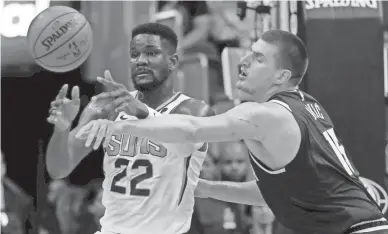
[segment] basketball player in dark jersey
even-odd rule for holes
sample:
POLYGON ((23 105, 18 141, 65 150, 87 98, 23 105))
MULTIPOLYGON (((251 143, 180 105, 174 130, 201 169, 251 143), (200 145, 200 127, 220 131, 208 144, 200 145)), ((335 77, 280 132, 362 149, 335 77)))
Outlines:
MULTIPOLYGON (((282 224, 300 234, 388 233, 388 223, 379 208, 358 178, 358 174, 337 135, 329 116, 319 102, 309 95, 299 90, 298 86, 308 68, 308 56, 306 47, 299 38, 288 32, 277 30, 272 30, 264 33, 251 49, 251 53, 242 59, 240 79, 236 85, 238 98, 244 102, 223 114, 210 117, 196 117, 180 115, 167 115, 144 120, 128 121, 110 124, 109 131, 124 131, 140 137, 145 137, 162 142, 219 142, 243 139, 249 149, 251 163, 257 181, 241 183, 200 181, 198 189, 199 196, 210 197, 225 201, 255 205, 262 205, 267 203, 282 224)), ((91 136, 87 131, 90 125, 79 131, 87 136, 91 136)))

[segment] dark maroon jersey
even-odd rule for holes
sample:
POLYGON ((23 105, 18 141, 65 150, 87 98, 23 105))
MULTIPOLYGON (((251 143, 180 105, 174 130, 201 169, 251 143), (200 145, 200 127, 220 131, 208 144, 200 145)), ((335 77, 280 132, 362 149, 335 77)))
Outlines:
POLYGON ((255 175, 259 181, 257 183, 267 203, 274 213, 277 219, 284 225, 300 234, 333 234, 346 233, 352 225, 365 221, 376 220, 383 217, 379 208, 358 178, 359 174, 338 137, 332 122, 325 110, 312 96, 298 90, 279 93, 273 96, 269 101, 278 103, 291 111, 299 126, 302 136, 299 150, 295 158, 285 168, 275 171, 271 170, 250 153, 250 159, 255 175))

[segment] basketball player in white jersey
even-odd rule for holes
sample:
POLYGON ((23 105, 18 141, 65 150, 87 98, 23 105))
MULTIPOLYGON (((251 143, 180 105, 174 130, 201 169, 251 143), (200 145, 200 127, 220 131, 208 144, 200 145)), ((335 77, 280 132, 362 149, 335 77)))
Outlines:
MULTIPOLYGON (((47 150, 47 170, 53 178, 62 178, 68 176, 81 160, 98 147, 104 139, 105 152, 103 169, 106 176, 103 185, 103 204, 106 208, 104 216, 101 220, 102 234, 177 234, 186 232, 190 225, 194 202, 194 192, 203 161, 206 155, 207 144, 163 144, 159 142, 131 136, 127 134, 113 133, 109 138, 97 139, 94 143, 89 139, 80 139, 76 137, 77 131, 93 120, 104 119, 115 121, 150 118, 156 115, 162 115, 176 113, 198 116, 206 116, 214 114, 210 107, 203 102, 193 99, 173 90, 173 79, 172 74, 178 63, 178 58, 176 54, 177 36, 169 27, 155 23, 146 23, 133 29, 129 52, 132 80, 137 91, 131 93, 126 90, 124 85, 119 85, 112 81, 109 73, 105 73, 106 80, 99 78, 100 82, 110 87, 110 92, 100 94, 92 100, 82 113, 78 126, 70 131, 71 124, 79 110, 79 91, 77 87, 72 88, 72 99, 66 99, 67 85, 62 88, 52 105, 48 121, 56 126, 47 150)), ((90 131, 94 132, 93 126, 90 131)))

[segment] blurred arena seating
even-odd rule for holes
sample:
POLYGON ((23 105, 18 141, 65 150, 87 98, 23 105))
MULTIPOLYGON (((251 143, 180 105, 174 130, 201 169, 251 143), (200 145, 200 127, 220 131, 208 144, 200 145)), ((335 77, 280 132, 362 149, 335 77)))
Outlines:
POLYGON ((209 103, 210 99, 209 80, 209 63, 208 59, 206 55, 202 53, 199 53, 191 55, 185 56, 180 62, 178 73, 174 85, 176 89, 190 96, 209 103))
POLYGON ((180 12, 176 10, 169 10, 167 11, 157 12, 153 15, 152 16, 151 21, 157 22, 168 26, 174 30, 178 37, 179 42, 182 37, 182 33, 183 35, 182 28, 183 20, 180 12))
MULTIPOLYGON (((174 85, 177 90, 182 92, 192 97, 197 98, 206 102, 210 102, 209 77, 209 62, 207 57, 204 53, 199 53, 187 56, 183 56, 183 54, 178 49, 178 53, 182 59, 180 60, 179 69, 177 72, 176 79, 174 85)), ((166 11, 158 12, 153 15, 151 20, 160 23, 164 24, 170 27, 175 31, 178 36, 178 41, 180 41, 182 37, 183 33, 182 27, 183 21, 182 16, 180 12, 176 10, 170 10, 166 11)))

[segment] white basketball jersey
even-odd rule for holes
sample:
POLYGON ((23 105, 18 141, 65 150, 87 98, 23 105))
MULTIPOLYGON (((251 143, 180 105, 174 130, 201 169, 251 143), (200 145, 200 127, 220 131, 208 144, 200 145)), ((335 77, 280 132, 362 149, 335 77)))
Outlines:
MULTIPOLYGON (((181 234, 189 230, 194 206, 194 194, 202 164, 206 155, 207 145, 194 152, 189 152, 179 145, 173 144, 162 144, 145 139, 139 138, 125 134, 113 135, 110 143, 106 150, 103 167, 105 175, 103 186, 103 204, 106 208, 105 214, 101 220, 102 230, 115 233, 126 234, 181 234)), ((155 110, 163 114, 168 114, 183 101, 190 98, 178 92, 164 104, 155 110)), ((136 118, 120 112, 115 121, 120 121, 136 118)))

